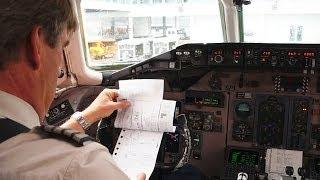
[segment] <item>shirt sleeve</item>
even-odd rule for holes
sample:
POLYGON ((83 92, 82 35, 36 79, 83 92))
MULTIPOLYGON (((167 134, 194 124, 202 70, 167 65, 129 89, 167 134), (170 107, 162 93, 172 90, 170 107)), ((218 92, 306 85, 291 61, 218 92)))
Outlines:
POLYGON ((91 143, 79 148, 79 150, 67 168, 63 179, 66 180, 110 180, 114 179, 119 180, 127 180, 129 179, 116 165, 112 158, 112 157, 107 148, 97 143, 91 143))

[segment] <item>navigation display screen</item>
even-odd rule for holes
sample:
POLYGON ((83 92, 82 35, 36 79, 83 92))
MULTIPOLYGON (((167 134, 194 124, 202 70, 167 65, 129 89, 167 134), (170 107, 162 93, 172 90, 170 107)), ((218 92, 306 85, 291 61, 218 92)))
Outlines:
POLYGON ((259 152, 248 150, 231 149, 229 155, 228 162, 235 165, 245 165, 254 166, 259 164, 259 152))

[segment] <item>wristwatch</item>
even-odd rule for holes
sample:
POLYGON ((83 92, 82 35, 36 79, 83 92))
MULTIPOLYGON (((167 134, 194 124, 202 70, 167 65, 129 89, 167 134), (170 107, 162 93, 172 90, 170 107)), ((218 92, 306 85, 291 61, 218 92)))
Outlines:
POLYGON ((74 113, 71 117, 71 118, 75 119, 84 130, 86 130, 90 127, 91 123, 86 120, 83 116, 81 112, 78 111, 74 113))

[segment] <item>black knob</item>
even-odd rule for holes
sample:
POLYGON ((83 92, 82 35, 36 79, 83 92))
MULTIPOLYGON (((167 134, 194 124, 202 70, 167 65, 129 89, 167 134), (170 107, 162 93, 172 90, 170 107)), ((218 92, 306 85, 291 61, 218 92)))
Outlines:
POLYGON ((286 166, 285 171, 287 175, 292 176, 294 172, 294 170, 292 166, 286 166))
POLYGON ((298 173, 300 176, 304 178, 306 174, 306 169, 302 167, 298 168, 298 173))
POLYGON ((297 59, 293 58, 290 58, 288 61, 289 65, 292 66, 296 65, 297 59))

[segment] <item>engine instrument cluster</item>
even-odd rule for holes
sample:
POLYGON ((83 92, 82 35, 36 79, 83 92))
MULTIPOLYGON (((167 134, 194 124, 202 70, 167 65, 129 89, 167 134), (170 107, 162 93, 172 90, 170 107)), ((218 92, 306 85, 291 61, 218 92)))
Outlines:
POLYGON ((281 99, 278 97, 272 95, 270 96, 260 96, 256 98, 259 100, 260 98, 260 102, 258 101, 257 123, 257 144, 266 147, 283 147, 285 144, 284 136, 285 131, 286 113, 286 107, 284 103, 286 103, 286 99, 281 99))

